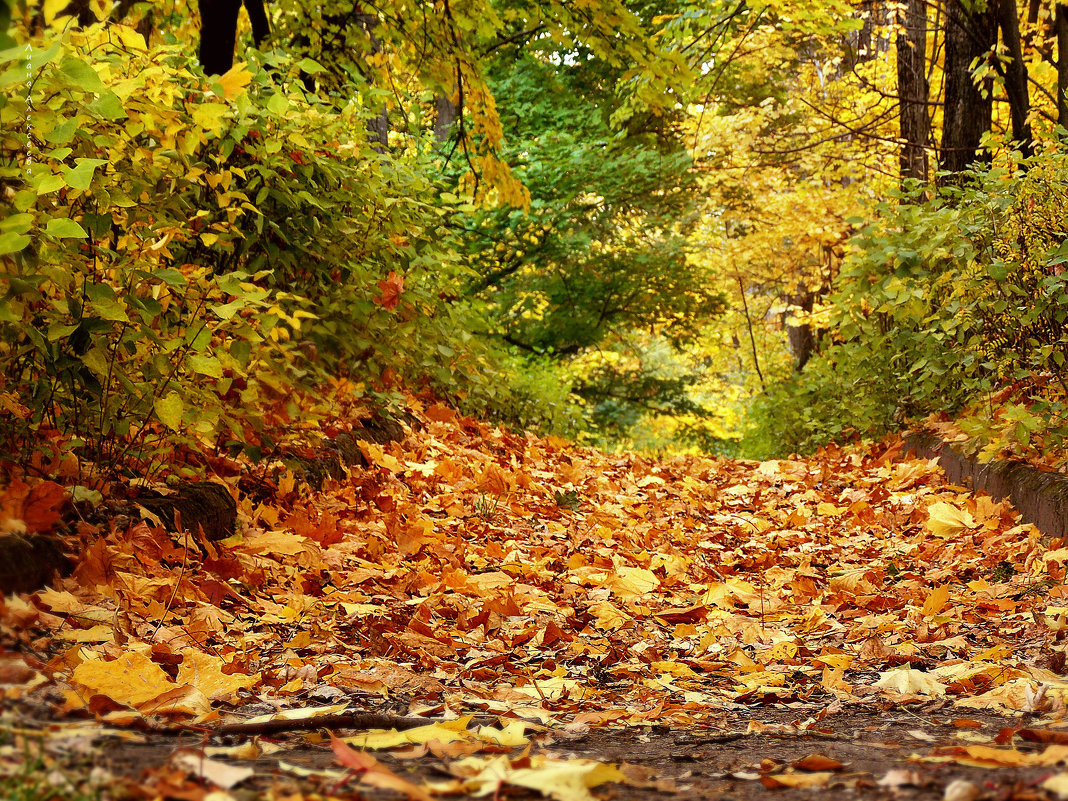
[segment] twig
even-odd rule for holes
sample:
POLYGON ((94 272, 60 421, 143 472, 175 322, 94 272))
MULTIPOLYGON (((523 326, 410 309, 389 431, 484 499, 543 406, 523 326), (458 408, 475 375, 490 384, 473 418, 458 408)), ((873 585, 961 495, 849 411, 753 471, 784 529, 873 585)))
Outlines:
POLYGON ((398 716, 385 713, 362 712, 362 713, 345 713, 297 719, 276 719, 254 723, 239 723, 223 725, 214 730, 214 734, 221 736, 234 735, 257 736, 293 731, 302 731, 322 729, 387 729, 406 730, 436 723, 443 723, 443 719, 398 716))
POLYGON ((700 745, 719 744, 737 741, 746 737, 746 732, 734 732, 725 734, 700 737, 696 738, 691 741, 686 741, 681 744, 685 745, 700 745))
MULTIPOLYGON (((255 723, 240 723, 223 725, 211 732, 217 736, 240 735, 250 736, 267 735, 293 731, 349 729, 365 730, 372 729, 387 729, 406 730, 428 725, 448 723, 456 719, 399 716, 387 713, 362 712, 358 713, 345 713, 298 719, 276 719, 255 723)), ((480 716, 472 718, 471 722, 480 726, 491 725, 500 719, 495 716, 480 716)), ((522 718, 516 718, 531 727, 543 731, 547 728, 538 721, 522 718)))

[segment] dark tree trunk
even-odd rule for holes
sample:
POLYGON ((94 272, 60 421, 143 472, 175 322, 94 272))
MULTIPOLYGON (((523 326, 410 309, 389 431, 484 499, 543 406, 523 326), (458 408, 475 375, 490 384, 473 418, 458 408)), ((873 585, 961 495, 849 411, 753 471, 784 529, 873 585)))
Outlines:
POLYGON ((444 95, 435 96, 434 139, 439 144, 447 141, 453 125, 456 121, 459 110, 458 105, 452 101, 450 97, 444 95))
POLYGON ((950 174, 960 173, 976 160, 989 160, 990 156, 979 152, 981 137, 990 130, 992 115, 992 96, 990 91, 981 92, 973 78, 972 64, 988 56, 997 39, 997 22, 992 8, 969 12, 961 0, 948 0, 945 34, 944 68, 945 72, 944 118, 939 167, 950 174))
POLYGON ((1005 73, 1005 87, 1009 103, 1013 138, 1023 157, 1027 158, 1033 155, 1033 137, 1028 116, 1030 109, 1027 68, 1024 60, 1016 0, 997 0, 998 23, 1009 59, 1005 73))
MULTIPOLYGON (((810 323, 803 323, 799 325, 786 325, 789 347, 794 359, 795 370, 800 372, 815 353, 816 349, 816 336, 810 323)), ((789 302, 806 314, 812 314, 816 293, 804 286, 799 286, 796 294, 788 298, 789 302)))
MULTIPOLYGON (((388 146, 388 135, 390 126, 387 108, 383 105, 378 114, 369 121, 368 129, 374 150, 380 153, 385 153, 388 146)), ((356 17, 358 23, 367 35, 369 44, 367 51, 367 56, 373 56, 381 51, 381 43, 374 31, 379 21, 375 14, 357 12, 356 17)))
MULTIPOLYGON (((209 75, 223 74, 233 66, 238 17, 242 4, 242 0, 198 0, 201 22, 201 37, 198 56, 205 73, 209 75)), ((249 15, 254 39, 258 46, 269 33, 269 25, 263 0, 243 0, 249 15)))
POLYGON ((1058 121, 1060 126, 1068 129, 1068 5, 1058 2, 1056 10, 1057 52, 1058 80, 1057 93, 1058 121))
POLYGON ((908 0, 904 12, 903 23, 897 35, 897 75, 899 99, 899 116, 900 134, 903 141, 900 159, 900 172, 902 180, 915 179, 925 183, 928 179, 928 162, 926 149, 930 132, 927 111, 929 88, 926 73, 926 54, 927 20, 924 0, 908 0))

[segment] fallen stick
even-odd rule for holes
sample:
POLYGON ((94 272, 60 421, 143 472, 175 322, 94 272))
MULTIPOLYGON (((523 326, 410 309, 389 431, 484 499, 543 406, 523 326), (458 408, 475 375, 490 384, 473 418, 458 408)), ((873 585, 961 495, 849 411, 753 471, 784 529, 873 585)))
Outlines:
POLYGON ((247 736, 267 735, 293 731, 304 731, 320 729, 387 729, 406 730, 447 721, 439 718, 405 717, 382 713, 363 712, 363 713, 336 714, 297 719, 286 719, 282 718, 252 723, 237 723, 223 725, 213 730, 212 734, 220 736, 242 735, 247 736))

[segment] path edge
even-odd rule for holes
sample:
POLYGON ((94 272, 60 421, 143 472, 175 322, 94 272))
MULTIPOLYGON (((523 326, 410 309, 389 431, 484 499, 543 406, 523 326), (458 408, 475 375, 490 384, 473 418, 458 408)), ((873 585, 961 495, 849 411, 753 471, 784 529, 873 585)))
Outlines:
POLYGON ((937 460, 951 483, 975 491, 984 491, 997 500, 1008 499, 1019 513, 1022 522, 1034 524, 1048 539, 1068 537, 1068 476, 1061 473, 1045 471, 1025 462, 1016 460, 1003 460, 983 463, 971 457, 930 431, 918 431, 904 434, 905 452, 921 458, 937 460))

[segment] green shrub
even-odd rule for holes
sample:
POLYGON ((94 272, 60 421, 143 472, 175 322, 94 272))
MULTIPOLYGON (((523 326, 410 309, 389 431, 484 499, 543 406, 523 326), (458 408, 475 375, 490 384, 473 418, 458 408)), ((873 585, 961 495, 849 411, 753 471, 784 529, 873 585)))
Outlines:
POLYGON ((877 436, 934 412, 961 414, 971 403, 970 433, 998 438, 1002 445, 1027 444, 1037 430, 1055 443, 1067 436, 1065 358, 1068 345, 1068 277, 1061 266, 1068 261, 1068 156, 1059 151, 1035 156, 1025 172, 987 171, 924 202, 909 196, 881 207, 876 221, 857 233, 831 299, 836 311, 824 350, 801 374, 772 389, 755 403, 748 448, 754 453, 809 451, 828 441, 852 435, 877 436), (1005 385, 1014 385, 1029 412, 1006 416, 978 402, 1005 385))
POLYGON ((148 466, 163 448, 194 439, 244 441, 270 404, 294 386, 341 374, 382 403, 400 378, 413 387, 453 388, 459 375, 492 402, 502 376, 470 334, 472 310, 452 301, 460 276, 436 194, 416 156, 410 165, 372 150, 366 138, 366 112, 355 103, 327 104, 294 89, 298 67, 279 57, 206 81, 175 46, 147 49, 131 29, 115 25, 46 36, 0 53, 0 401, 16 414, 3 433, 7 450, 29 449, 43 427, 53 430, 82 456, 100 464, 148 466))

